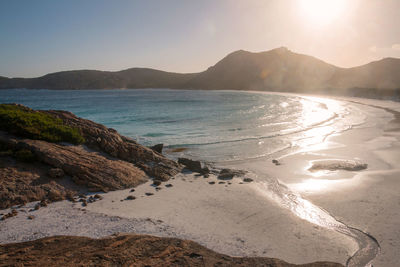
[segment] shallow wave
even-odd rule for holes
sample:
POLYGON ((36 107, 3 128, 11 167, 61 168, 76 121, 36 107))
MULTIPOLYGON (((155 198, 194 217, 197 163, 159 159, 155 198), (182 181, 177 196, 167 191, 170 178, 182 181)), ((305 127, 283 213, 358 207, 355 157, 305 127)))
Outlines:
MULTIPOLYGON (((167 146, 169 147, 180 147, 184 146, 189 147, 200 146, 215 145, 220 144, 235 143, 248 141, 261 140, 266 139, 286 136, 298 133, 304 132, 311 129, 329 122, 330 121, 338 117, 337 114, 333 115, 327 119, 305 128, 299 129, 294 128, 290 129, 286 129, 279 132, 276 132, 269 135, 263 136, 246 137, 237 139, 218 141, 213 142, 193 143, 184 143, 172 145, 167 146)), ((233 131, 230 128, 228 131, 233 131)), ((236 129, 233 130, 234 132, 236 129)))

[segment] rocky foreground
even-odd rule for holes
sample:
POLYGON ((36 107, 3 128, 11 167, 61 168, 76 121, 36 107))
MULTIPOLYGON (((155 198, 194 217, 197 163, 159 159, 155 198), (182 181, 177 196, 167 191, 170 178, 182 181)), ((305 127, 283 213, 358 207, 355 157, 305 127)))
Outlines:
POLYGON ((165 238, 143 235, 120 235, 99 239, 93 239, 85 237, 58 236, 45 238, 33 241, 14 244, 0 245, 0 266, 42 266, 46 265, 59 266, 258 266, 283 267, 296 266, 313 267, 322 266, 331 267, 342 266, 341 264, 325 262, 319 262, 301 265, 296 265, 287 263, 278 259, 268 258, 246 258, 232 257, 214 252, 194 242, 186 240, 182 240, 174 238, 165 238))

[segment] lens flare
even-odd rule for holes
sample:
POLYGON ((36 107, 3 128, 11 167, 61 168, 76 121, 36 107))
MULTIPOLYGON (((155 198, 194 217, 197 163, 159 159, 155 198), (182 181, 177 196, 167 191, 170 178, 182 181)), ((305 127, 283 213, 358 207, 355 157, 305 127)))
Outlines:
POLYGON ((329 24, 340 18, 344 11, 346 6, 345 5, 346 2, 343 0, 298 0, 299 6, 299 11, 304 18, 314 25, 319 26, 329 24))

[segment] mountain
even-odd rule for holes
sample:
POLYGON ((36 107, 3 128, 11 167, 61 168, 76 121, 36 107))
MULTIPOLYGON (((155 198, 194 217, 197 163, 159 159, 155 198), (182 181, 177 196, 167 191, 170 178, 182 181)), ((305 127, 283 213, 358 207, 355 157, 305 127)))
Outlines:
POLYGON ((227 89, 234 90, 245 90, 278 91, 308 93, 322 93, 344 95, 395 98, 400 99, 400 59, 388 58, 361 66, 352 68, 340 68, 311 56, 295 53, 283 47, 268 51, 255 53, 241 50, 232 53, 228 55, 213 66, 202 72, 198 73, 182 74, 142 68, 134 68, 115 72, 90 70, 82 70, 58 72, 35 78, 11 78, 0 77, 0 88, 30 88, 53 89, 102 89, 125 88, 162 88, 185 89, 223 90, 227 89))
POLYGON ((215 65, 204 72, 197 75, 190 82, 188 86, 195 88, 216 89, 251 90, 284 91, 313 91, 321 88, 326 79, 334 74, 336 67, 310 56, 303 55, 290 52, 287 48, 282 47, 267 52, 253 53, 241 50, 231 53, 215 65))

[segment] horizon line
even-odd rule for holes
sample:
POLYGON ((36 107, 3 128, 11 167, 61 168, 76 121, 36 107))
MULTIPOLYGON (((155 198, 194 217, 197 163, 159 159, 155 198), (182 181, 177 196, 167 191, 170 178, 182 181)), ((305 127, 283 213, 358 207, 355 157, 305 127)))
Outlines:
POLYGON ((208 67, 204 70, 197 72, 182 72, 170 71, 148 67, 131 67, 123 69, 117 70, 112 70, 90 69, 77 69, 63 70, 46 73, 38 76, 32 77, 9 77, 0 75, 1 78, 14 79, 31 79, 43 77, 50 74, 62 73, 63 72, 86 71, 112 72, 114 73, 134 69, 142 69, 159 71, 168 73, 181 74, 198 74, 208 70, 210 67, 214 66, 223 59, 232 54, 241 51, 250 53, 255 54, 271 52, 280 49, 284 49, 294 54, 302 55, 312 57, 325 63, 333 66, 340 69, 350 69, 359 67, 367 65, 372 63, 381 61, 387 59, 396 59, 400 60, 400 58, 394 57, 384 57, 380 59, 371 61, 364 64, 354 66, 350 67, 341 67, 333 64, 309 54, 298 53, 291 50, 285 46, 281 46, 269 50, 259 51, 255 52, 242 49, 236 50, 231 52, 227 54, 215 63, 215 64, 208 67))

